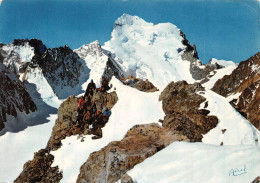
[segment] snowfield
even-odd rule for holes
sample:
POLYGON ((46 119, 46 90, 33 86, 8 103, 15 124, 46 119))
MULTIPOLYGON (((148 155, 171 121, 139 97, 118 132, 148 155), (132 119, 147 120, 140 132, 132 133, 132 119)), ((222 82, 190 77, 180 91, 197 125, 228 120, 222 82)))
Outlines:
POLYGON ((46 119, 50 122, 35 126, 29 127, 24 130, 17 133, 12 133, 8 132, 4 135, 0 137, 0 165, 1 163, 0 170, 0 183, 10 183, 14 181, 19 175, 22 171, 25 163, 33 158, 34 153, 43 148, 45 148, 51 134, 53 126, 54 126, 57 115, 51 115, 46 119))
POLYGON ((136 165, 133 169, 127 172, 132 178, 134 182, 143 183, 186 183, 190 182, 195 183, 250 183, 259 175, 260 165, 260 146, 217 146, 198 143, 175 142, 146 160, 140 164, 136 165))
MULTIPOLYGON (((202 142, 210 144, 220 145, 223 142, 224 145, 260 145, 260 132, 246 119, 230 105, 228 100, 221 96, 210 90, 206 90, 204 97, 208 100, 208 110, 210 111, 210 115, 214 115, 218 117, 219 121, 217 126, 205 135, 203 137, 202 142), (222 132, 223 129, 226 132, 222 132)), ((204 107, 204 104, 200 105, 204 107)))

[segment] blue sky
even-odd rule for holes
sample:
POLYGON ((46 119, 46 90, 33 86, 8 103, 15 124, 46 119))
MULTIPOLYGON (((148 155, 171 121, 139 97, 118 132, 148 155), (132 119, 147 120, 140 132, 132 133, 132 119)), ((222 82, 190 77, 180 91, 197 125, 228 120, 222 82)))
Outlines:
POLYGON ((67 44, 74 49, 98 39, 102 44, 110 39, 110 36, 113 26, 115 20, 124 13, 138 16, 149 22, 157 23, 170 22, 174 24, 183 31, 188 39, 192 44, 196 44, 200 59, 205 63, 212 57, 239 62, 245 60, 259 51, 260 51, 260 12, 259 3, 255 0, 155 0, 129 0, 125 1, 119 0, 3 0, 0 9, 0 42, 5 43, 10 43, 16 38, 36 38, 40 39, 49 47, 54 47, 63 46, 67 44))

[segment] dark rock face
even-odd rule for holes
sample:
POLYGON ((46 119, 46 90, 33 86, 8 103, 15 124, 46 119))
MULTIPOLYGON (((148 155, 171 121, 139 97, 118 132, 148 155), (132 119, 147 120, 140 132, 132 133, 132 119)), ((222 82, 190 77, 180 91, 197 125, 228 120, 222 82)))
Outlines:
POLYGON ((77 183, 93 182, 98 183, 104 182, 113 183, 117 181, 122 177, 124 177, 124 182, 131 182, 131 178, 124 174, 129 170, 132 169, 136 164, 140 163, 144 160, 167 146, 171 143, 178 140, 182 140, 189 141, 185 136, 179 135, 168 130, 162 127, 157 124, 153 123, 154 124, 141 125, 137 125, 128 131, 124 138, 120 141, 116 141, 109 143, 109 145, 99 151, 92 153, 89 157, 86 163, 83 164, 80 170, 80 173, 77 180, 77 183))
POLYGON ((176 131, 180 134, 185 136, 192 141, 201 141, 202 137, 202 134, 206 134, 209 130, 213 128, 217 125, 218 121, 217 117, 213 116, 206 116, 209 112, 206 110, 199 110, 200 104, 206 100, 205 98, 199 95, 194 92, 203 92, 204 88, 198 83, 193 84, 189 84, 185 81, 180 81, 178 82, 172 82, 165 88, 160 97, 159 100, 161 100, 163 105, 163 109, 166 115, 163 122, 163 126, 171 130, 176 131))
POLYGON ((47 48, 43 43, 41 40, 35 39, 29 39, 31 40, 25 39, 14 39, 13 44, 13 45, 18 46, 23 46, 27 43, 29 43, 30 46, 34 48, 34 53, 38 55, 42 55, 46 50, 47 48))
POLYGON ((260 80, 254 83, 253 83, 243 91, 237 100, 233 101, 231 101, 231 104, 244 116, 258 129, 260 130, 260 106, 260 80))
POLYGON ((183 60, 191 61, 190 62, 190 70, 192 77, 196 80, 201 80, 201 84, 202 84, 208 81, 210 76, 210 73, 215 70, 218 69, 222 68, 220 65, 216 64, 211 64, 210 62, 207 64, 203 66, 205 66, 204 68, 198 67, 201 65, 197 63, 198 59, 199 59, 197 49, 196 51, 196 46, 194 45, 191 46, 185 35, 181 30, 180 33, 180 34, 183 38, 182 42, 186 47, 181 56, 183 60))
POLYGON ((114 76, 118 78, 118 79, 122 77, 124 77, 124 72, 121 68, 113 59, 109 53, 108 56, 108 61, 107 61, 105 69, 103 74, 102 77, 105 77, 109 82, 112 78, 112 76, 114 76))
POLYGON ((17 183, 25 183, 23 182, 32 183, 40 182, 43 183, 54 183, 59 182, 62 178, 62 174, 57 166, 55 167, 51 167, 52 163, 53 163, 54 157, 54 156, 48 153, 50 152, 44 149, 42 149, 40 150, 34 154, 34 159, 25 163, 23 170, 19 176, 14 182, 17 183))
POLYGON ((260 89, 259 85, 260 81, 260 52, 247 60, 240 63, 238 67, 229 75, 224 76, 223 78, 217 81, 212 89, 215 92, 226 97, 229 95, 241 92, 241 93, 238 99, 231 101, 231 104, 243 115, 257 128, 260 129, 260 106, 259 108, 260 100, 260 89))
POLYGON ((247 60, 240 63, 236 69, 229 75, 227 75, 217 81, 212 89, 212 90, 221 95, 225 97, 226 97, 230 94, 234 93, 241 92, 246 88, 252 84, 260 80, 260 52, 258 53, 247 60))
MULTIPOLYGON (((73 88, 80 84, 79 78, 81 74, 81 70, 83 72, 82 61, 77 54, 72 51, 68 46, 56 48, 51 49, 47 49, 43 55, 41 57, 35 58, 37 63, 42 69, 44 75, 50 85, 59 98, 66 98, 71 95, 71 93, 68 88, 73 88)), ((87 72, 89 71, 84 71, 87 72)))
POLYGON ((14 74, 10 71, 1 63, 0 64, 0 87, 1 85, 0 92, 0 99, 1 103, 0 114, 0 132, 4 127, 4 122, 6 122, 6 116, 7 114, 16 117, 18 112, 24 112, 27 114, 31 112, 33 112, 37 110, 36 106, 32 100, 24 85, 21 81, 16 78, 15 74, 14 74))

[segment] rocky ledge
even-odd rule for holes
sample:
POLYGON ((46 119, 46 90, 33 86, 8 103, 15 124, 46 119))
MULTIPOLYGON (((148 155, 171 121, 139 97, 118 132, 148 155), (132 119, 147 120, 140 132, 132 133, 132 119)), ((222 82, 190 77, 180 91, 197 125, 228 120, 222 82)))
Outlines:
POLYGON ((203 94, 204 88, 199 83, 189 84, 185 81, 180 81, 175 83, 171 82, 164 90, 160 96, 160 101, 161 99, 163 105, 163 109, 166 115, 163 122, 163 126, 172 130, 176 131, 180 134, 185 136, 192 141, 201 141, 202 135, 207 133, 208 131, 216 126, 218 122, 217 116, 208 116, 209 111, 205 109, 199 109, 201 104, 207 100, 204 97, 196 93, 202 92, 203 94))

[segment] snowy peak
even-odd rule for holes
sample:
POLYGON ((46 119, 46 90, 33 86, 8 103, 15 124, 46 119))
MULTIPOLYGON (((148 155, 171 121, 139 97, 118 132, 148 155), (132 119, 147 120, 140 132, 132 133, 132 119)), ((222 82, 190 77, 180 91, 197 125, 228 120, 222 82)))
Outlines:
POLYGON ((88 83, 93 79, 93 80, 99 88, 101 78, 104 76, 105 77, 109 80, 111 79, 113 75, 118 76, 116 77, 121 77, 125 74, 122 70, 113 59, 110 52, 107 51, 102 49, 100 43, 97 41, 92 42, 92 43, 84 45, 78 49, 74 50, 75 53, 79 55, 79 57, 85 61, 84 65, 88 68, 90 69, 89 77, 86 83, 81 87, 86 88, 88 83))
POLYGON ((186 80, 189 82, 193 82, 194 80, 191 75, 189 69, 190 65, 190 61, 184 61, 181 56, 186 47, 182 42, 184 39, 179 29, 175 25, 168 23, 163 23, 155 25, 153 23, 149 23, 138 17, 124 14, 117 19, 111 36, 111 40, 105 43, 103 47, 105 49, 116 55, 115 60, 128 76, 132 76, 143 79, 147 79, 153 83, 157 87, 162 90, 171 81, 186 80))
POLYGON ((115 29, 115 26, 119 26, 128 25, 130 26, 135 24, 136 25, 141 25, 148 24, 148 23, 144 21, 144 20, 137 16, 132 16, 128 14, 123 14, 122 16, 118 18, 115 22, 114 27, 115 29))
POLYGON ((74 51, 83 59, 87 57, 89 55, 101 57, 103 56, 103 51, 102 51, 100 43, 97 41, 95 41, 89 44, 86 44, 79 48, 75 50, 74 51))

